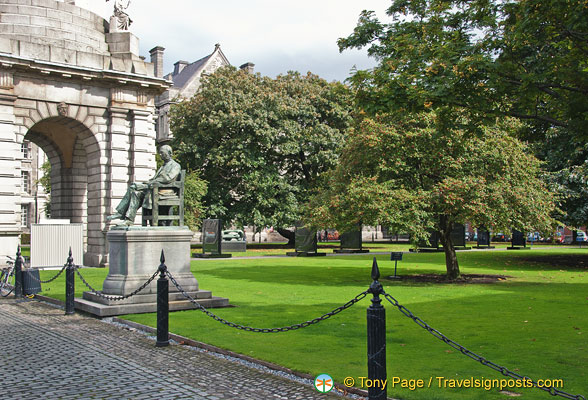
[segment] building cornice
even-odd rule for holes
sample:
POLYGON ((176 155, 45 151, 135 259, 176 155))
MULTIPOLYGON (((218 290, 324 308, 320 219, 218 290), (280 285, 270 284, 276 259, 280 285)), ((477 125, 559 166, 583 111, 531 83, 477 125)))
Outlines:
POLYGON ((173 82, 165 79, 139 74, 77 66, 33 59, 14 55, 6 53, 0 53, 0 69, 11 69, 30 73, 43 77, 51 76, 61 79, 69 79, 83 81, 97 81, 104 85, 112 87, 119 87, 122 85, 134 86, 142 88, 142 90, 151 90, 157 94, 161 94, 173 85, 173 82))

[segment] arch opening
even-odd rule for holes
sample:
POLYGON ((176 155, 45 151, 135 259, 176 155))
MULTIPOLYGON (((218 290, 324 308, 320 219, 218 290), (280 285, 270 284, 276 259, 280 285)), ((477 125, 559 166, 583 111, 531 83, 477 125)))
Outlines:
POLYGON ((100 158, 100 150, 96 139, 90 129, 75 119, 64 117, 51 117, 38 122, 29 129, 24 138, 35 144, 45 152, 51 165, 51 177, 50 210, 52 219, 66 219, 73 223, 83 223, 84 239, 84 264, 88 265, 86 257, 93 247, 103 246, 101 239, 102 235, 95 232, 101 232, 100 218, 91 218, 91 216, 100 213, 102 183, 98 176, 89 174, 93 167, 99 166, 100 158), (90 219, 88 211, 90 204, 98 206, 96 211, 90 211, 90 219))

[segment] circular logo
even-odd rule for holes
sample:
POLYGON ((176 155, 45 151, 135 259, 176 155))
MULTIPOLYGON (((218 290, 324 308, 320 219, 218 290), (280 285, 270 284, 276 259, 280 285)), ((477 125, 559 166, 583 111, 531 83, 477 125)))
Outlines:
POLYGON ((322 393, 326 393, 331 391, 332 390, 334 386, 334 382, 332 378, 332 377, 327 374, 321 374, 316 377, 314 381, 314 385, 317 391, 322 393))

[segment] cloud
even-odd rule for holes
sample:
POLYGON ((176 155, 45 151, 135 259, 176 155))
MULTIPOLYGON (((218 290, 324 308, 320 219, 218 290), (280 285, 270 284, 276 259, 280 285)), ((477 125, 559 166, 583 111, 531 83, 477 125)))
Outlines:
MULTIPOLYGON (((262 0, 221 0, 214 2, 206 2, 190 0, 173 0, 165 2, 154 0, 132 0, 128 12, 134 22, 131 26, 131 31, 140 38, 141 54, 149 58, 149 50, 158 45, 165 47, 165 71, 171 71, 175 62, 181 60, 192 62, 211 53, 216 43, 220 43, 224 52, 233 65, 238 66, 246 62, 256 63, 256 71, 272 77, 292 69, 304 73, 309 70, 329 80, 347 78, 352 67, 367 68, 373 65, 373 60, 369 60, 366 51, 349 51, 339 54, 336 42, 338 38, 349 35, 356 25, 359 14, 363 9, 375 10, 382 17, 391 0, 299 0, 293 2, 262 0)), ((77 0, 76 4, 107 18, 112 14, 112 3, 98 0, 77 0)))

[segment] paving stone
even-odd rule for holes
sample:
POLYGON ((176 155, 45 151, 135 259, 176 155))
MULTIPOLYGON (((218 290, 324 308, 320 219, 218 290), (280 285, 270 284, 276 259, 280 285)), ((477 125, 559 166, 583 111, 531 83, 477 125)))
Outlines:
POLYGON ((163 348, 156 348, 153 340, 140 333, 102 322, 96 319, 81 315, 65 316, 62 310, 33 300, 0 299, 0 341, 5 344, 0 365, 0 381, 5 382, 2 394, 3 398, 52 399, 183 399, 206 400, 323 399, 342 399, 334 393, 320 394, 312 387, 252 368, 202 352, 196 352, 182 345, 173 345, 163 348))

